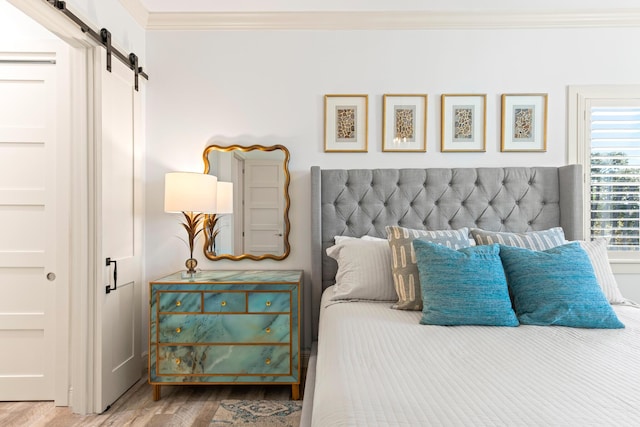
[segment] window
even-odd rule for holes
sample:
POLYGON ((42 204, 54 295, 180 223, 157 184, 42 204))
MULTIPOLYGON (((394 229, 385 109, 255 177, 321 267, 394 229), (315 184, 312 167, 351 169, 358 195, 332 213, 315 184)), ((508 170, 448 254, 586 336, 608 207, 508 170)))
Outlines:
POLYGON ((591 206, 590 229, 591 237, 609 237, 609 250, 632 251, 640 251, 640 106, 592 106, 589 112, 591 117, 590 124, 590 202, 591 206))
POLYGON ((589 86, 585 87, 571 87, 569 91, 569 163, 581 163, 585 172, 585 238, 609 237, 609 251, 611 259, 640 261, 640 86, 589 86))

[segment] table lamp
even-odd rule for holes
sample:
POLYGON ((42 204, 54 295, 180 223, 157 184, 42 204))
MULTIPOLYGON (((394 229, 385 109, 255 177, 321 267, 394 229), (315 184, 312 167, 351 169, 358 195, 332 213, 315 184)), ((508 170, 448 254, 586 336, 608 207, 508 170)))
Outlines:
POLYGON ((202 230, 199 226, 203 218, 203 214, 215 213, 217 204, 217 177, 207 174, 187 172, 173 172, 165 174, 165 193, 164 208, 165 212, 181 212, 184 216, 183 226, 187 232, 190 256, 185 263, 188 275, 193 276, 196 272, 197 261, 193 256, 194 244, 197 236, 202 230))

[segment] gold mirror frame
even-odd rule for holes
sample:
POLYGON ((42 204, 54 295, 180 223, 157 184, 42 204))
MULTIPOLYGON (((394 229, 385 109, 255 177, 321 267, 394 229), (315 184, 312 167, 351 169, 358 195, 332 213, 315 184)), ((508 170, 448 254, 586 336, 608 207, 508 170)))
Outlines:
MULTIPOLYGON (((238 150, 243 152, 254 151, 275 151, 280 150, 284 153, 283 170, 285 179, 284 184, 284 197, 285 201, 284 214, 284 231, 283 235, 284 251, 283 255, 273 254, 255 255, 246 253, 239 255, 227 254, 215 255, 207 250, 209 246, 209 241, 208 234, 204 233, 204 242, 203 251, 205 256, 210 260, 217 260, 226 259, 236 261, 245 259, 256 260, 270 259, 277 260, 283 260, 289 255, 290 251, 289 235, 290 231, 289 211, 290 203, 289 190, 290 176, 288 168, 290 154, 287 148, 282 145, 264 146, 259 145, 243 146, 239 145, 221 146, 215 144, 206 147, 203 153, 204 169, 204 173, 208 174, 210 170, 209 155, 210 151, 214 151, 228 152, 238 150)), ((206 215, 204 223, 206 224, 210 215, 206 215)))

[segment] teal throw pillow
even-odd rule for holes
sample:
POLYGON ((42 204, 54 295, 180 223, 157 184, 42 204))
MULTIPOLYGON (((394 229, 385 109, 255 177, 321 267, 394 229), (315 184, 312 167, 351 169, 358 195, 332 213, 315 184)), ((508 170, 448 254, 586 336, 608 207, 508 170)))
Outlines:
POLYGON ((413 242, 416 255, 423 300, 422 318, 420 323, 434 325, 473 325, 518 326, 518 320, 512 308, 507 285, 500 258, 498 245, 477 246, 456 250, 416 238, 413 242))
POLYGON ((606 298, 597 281, 589 258, 578 242, 574 242, 543 251, 534 251, 527 249, 508 246, 500 246, 500 253, 512 298, 515 311, 521 324, 540 325, 553 325, 583 328, 598 328, 609 329, 624 328, 606 298))

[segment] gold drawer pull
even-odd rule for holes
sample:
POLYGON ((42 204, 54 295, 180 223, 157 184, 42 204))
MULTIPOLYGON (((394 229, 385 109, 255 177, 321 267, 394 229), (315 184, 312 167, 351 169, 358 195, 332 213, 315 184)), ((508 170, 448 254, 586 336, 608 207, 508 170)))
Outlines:
POLYGON ((177 334, 181 333, 181 328, 179 327, 177 327, 175 331, 177 332, 175 333, 179 333, 177 334))
POLYGON ((227 303, 226 301, 222 301, 221 304, 222 307, 224 307, 228 304, 227 303))
POLYGON ((181 306, 181 301, 179 300, 178 301, 177 300, 175 304, 178 308, 179 307, 181 306))
POLYGON ((268 326, 265 330, 266 333, 269 334, 271 333, 271 328, 269 327, 268 326))
POLYGON ((267 365, 270 365, 271 361, 270 357, 269 359, 268 357, 265 361, 266 366, 267 365))
POLYGON ((175 363, 176 365, 180 365, 181 364, 181 360, 182 359, 179 358, 175 359, 175 363))
POLYGON ((271 306, 271 301, 266 301, 266 306, 269 307, 271 306))

